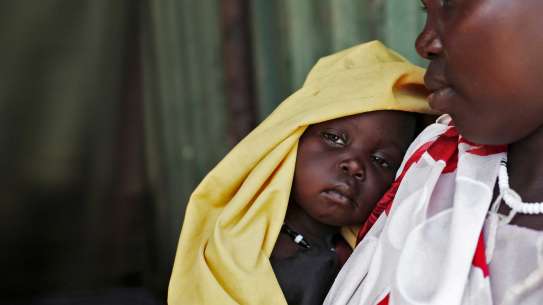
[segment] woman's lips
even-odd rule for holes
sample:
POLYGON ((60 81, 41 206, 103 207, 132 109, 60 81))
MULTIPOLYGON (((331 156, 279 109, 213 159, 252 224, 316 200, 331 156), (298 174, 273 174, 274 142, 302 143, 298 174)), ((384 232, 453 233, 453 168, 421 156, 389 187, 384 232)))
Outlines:
POLYGON ((443 87, 432 92, 428 97, 428 99, 430 107, 434 109, 439 111, 446 112, 447 109, 450 102, 450 98, 452 98, 455 94, 453 89, 452 88, 447 86, 448 87, 443 87))
POLYGON ((331 189, 333 190, 329 190, 322 192, 322 195, 326 198, 334 202, 344 205, 348 205, 352 206, 356 208, 357 205, 356 202, 346 195, 336 190, 331 189))

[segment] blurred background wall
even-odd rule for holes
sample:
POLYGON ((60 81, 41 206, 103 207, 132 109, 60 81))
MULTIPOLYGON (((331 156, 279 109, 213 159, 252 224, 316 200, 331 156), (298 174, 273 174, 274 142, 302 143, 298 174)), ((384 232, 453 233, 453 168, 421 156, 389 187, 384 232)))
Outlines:
POLYGON ((413 42, 424 21, 418 0, 16 0, 0 0, 0 259, 2 270, 0 281, 0 304, 73 304, 75 299, 81 304, 163 304, 185 206, 191 191, 203 177, 231 147, 302 83, 306 74, 319 57, 368 40, 380 39, 419 64, 424 64, 415 54, 413 42))

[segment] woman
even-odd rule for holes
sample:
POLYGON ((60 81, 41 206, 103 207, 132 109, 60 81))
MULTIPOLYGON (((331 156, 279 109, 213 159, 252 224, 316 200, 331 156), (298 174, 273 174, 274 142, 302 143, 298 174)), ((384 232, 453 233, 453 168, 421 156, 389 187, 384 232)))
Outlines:
POLYGON ((423 0, 427 14, 426 24, 416 43, 418 54, 431 61, 425 77, 426 86, 432 92, 428 98, 432 108, 451 114, 441 118, 421 134, 409 150, 395 185, 385 196, 361 232, 362 241, 338 277, 324 304, 516 304, 531 305, 540 304, 543 297, 543 209, 543 176, 543 38, 541 34, 543 2, 537 0, 519 1, 485 0, 423 0))

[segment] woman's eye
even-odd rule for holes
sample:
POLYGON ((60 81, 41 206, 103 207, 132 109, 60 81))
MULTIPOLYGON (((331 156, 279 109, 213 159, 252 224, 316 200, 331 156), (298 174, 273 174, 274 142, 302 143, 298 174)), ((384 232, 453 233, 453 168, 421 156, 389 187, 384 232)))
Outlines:
POLYGON ((453 4, 452 2, 454 1, 450 0, 441 0, 441 6, 444 7, 449 7, 453 4))
POLYGON ((377 164, 379 166, 385 169, 391 169, 393 168, 392 164, 387 161, 387 160, 380 156, 375 155, 371 157, 372 161, 373 162, 377 164))
POLYGON ((323 132, 322 135, 323 138, 327 141, 332 143, 333 144, 342 146, 346 144, 346 140, 343 137, 333 133, 327 132, 323 132))
MULTIPOLYGON (((452 6, 453 2, 452 0, 440 0, 440 3, 441 7, 446 8, 452 6)), ((420 7, 422 11, 427 12, 428 8, 428 7, 424 0, 420 0, 420 7)))
POLYGON ((422 11, 426 12, 427 10, 427 6, 423 0, 421 0, 420 3, 420 7, 422 11))

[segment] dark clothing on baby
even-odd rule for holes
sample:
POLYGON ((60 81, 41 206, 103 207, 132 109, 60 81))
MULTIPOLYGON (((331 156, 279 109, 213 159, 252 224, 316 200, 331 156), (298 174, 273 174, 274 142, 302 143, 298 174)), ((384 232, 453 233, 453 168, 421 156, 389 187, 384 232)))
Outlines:
POLYGON ((271 257, 270 261, 281 288, 289 305, 321 305, 341 267, 338 257, 335 250, 335 240, 341 236, 331 235, 320 241, 310 240, 310 248, 299 247, 298 251, 292 256, 284 258, 277 258, 271 257))

